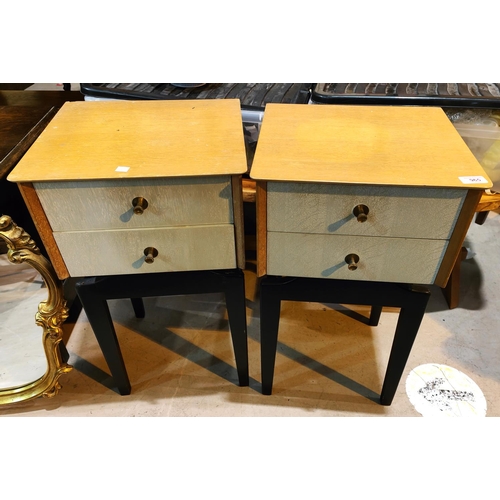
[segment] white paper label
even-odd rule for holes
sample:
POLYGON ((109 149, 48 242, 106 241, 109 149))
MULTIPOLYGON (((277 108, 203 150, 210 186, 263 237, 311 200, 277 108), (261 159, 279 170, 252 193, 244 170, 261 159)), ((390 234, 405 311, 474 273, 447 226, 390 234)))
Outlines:
POLYGON ((480 176, 462 176, 464 177, 459 177, 459 180, 464 184, 479 184, 488 183, 488 182, 484 177, 480 176))
POLYGON ((425 417, 485 417, 487 408, 486 400, 481 390, 473 380, 463 373, 456 369, 442 364, 425 364, 412 369, 406 381, 406 391, 410 401, 418 412, 425 417))
POLYGON ((114 170, 117 172, 129 172, 127 171, 131 168, 130 167, 124 166, 119 166, 114 170))

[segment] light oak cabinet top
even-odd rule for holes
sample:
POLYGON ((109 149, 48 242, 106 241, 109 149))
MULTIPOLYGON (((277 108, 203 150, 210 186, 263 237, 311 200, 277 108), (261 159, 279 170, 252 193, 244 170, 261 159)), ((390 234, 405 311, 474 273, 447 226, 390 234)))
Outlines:
POLYGON ((476 188, 485 189, 493 186, 484 171, 441 108, 421 107, 318 105, 295 105, 267 104, 251 172, 251 178, 262 180, 408 186, 476 188), (484 181, 471 184, 465 178, 472 178, 483 177, 484 181))
POLYGON ((298 105, 269 104, 266 108, 250 176, 257 181, 257 230, 258 274, 445 285, 448 279, 481 195, 492 183, 441 108, 384 106, 298 105))
POLYGON ((239 100, 183 100, 179 101, 104 101, 70 102, 65 104, 9 176, 9 181, 18 182, 73 180, 118 179, 241 174, 247 171, 244 141, 242 130, 240 105, 239 100))
POLYGON ((74 102, 65 104, 9 176, 9 180, 18 184, 59 278, 85 276, 244 268, 244 244, 241 175, 248 170, 239 100, 183 100, 179 101, 106 101, 74 102))

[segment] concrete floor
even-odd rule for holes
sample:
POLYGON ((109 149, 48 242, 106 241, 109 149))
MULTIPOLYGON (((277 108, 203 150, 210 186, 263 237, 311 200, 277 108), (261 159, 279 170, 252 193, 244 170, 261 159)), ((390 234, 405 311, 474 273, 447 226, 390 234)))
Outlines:
POLYGON ((371 327, 366 324, 368 309, 360 306, 283 302, 273 395, 264 397, 260 391, 259 313, 258 290, 254 262, 249 261, 245 272, 249 339, 250 387, 238 387, 224 300, 217 294, 155 298, 145 299, 146 318, 135 319, 129 300, 110 301, 110 308, 132 386, 131 396, 121 396, 115 392, 106 365, 83 311, 76 324, 66 326, 67 345, 73 370, 60 379, 62 390, 54 399, 41 398, 0 408, 0 416, 32 417, 59 416, 168 416, 384 417, 420 417, 406 394, 405 382, 411 370, 423 364, 436 363, 450 366, 467 375, 479 386, 487 401, 487 416, 500 416, 500 390, 499 289, 498 242, 500 238, 500 213, 491 212, 484 226, 471 224, 466 243, 472 257, 463 262, 459 308, 449 310, 440 289, 432 286, 429 305, 392 405, 388 407, 381 406, 370 398, 380 392, 398 313, 397 309, 384 309, 379 326, 371 327))

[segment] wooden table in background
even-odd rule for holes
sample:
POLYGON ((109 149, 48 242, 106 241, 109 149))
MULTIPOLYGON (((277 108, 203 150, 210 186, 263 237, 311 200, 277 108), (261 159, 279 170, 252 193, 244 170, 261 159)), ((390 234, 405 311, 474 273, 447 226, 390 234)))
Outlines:
POLYGON ((60 107, 67 101, 82 101, 85 97, 78 91, 9 91, 1 90, 0 95, 0 214, 10 215, 16 223, 28 232, 40 246, 44 254, 45 250, 17 186, 7 181, 7 176, 45 128, 60 107))

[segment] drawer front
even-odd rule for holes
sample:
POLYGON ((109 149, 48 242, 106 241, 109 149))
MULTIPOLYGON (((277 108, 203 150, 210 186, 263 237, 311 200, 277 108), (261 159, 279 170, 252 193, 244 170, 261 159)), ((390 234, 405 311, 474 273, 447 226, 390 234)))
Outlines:
POLYGON ((54 237, 70 274, 72 277, 127 274, 236 268, 234 225, 221 225, 219 226, 207 226, 175 228, 120 230, 80 232, 55 232, 54 237), (144 248, 153 247, 159 251, 152 264, 145 262, 144 248))
POLYGON ((273 275, 393 282, 424 284, 433 284, 447 246, 447 241, 401 238, 369 237, 291 233, 268 233, 267 260, 267 273, 273 275), (345 258, 348 254, 356 254, 359 258, 356 271, 349 270, 345 258))
POLYGON ((436 239, 449 239, 466 195, 466 190, 429 188, 413 188, 394 186, 374 186, 298 183, 285 183, 267 182, 267 195, 268 231, 349 235, 423 238, 436 239), (367 206, 369 210, 366 222, 359 223, 353 212, 354 207, 361 204, 367 206))
POLYGON ((36 191, 53 231, 73 231, 184 226, 185 225, 220 224, 233 223, 231 184, 230 176, 214 177, 204 177, 157 179, 121 179, 117 180, 33 183, 36 191), (148 205, 141 215, 134 214, 133 201, 137 196, 147 199, 148 205))

